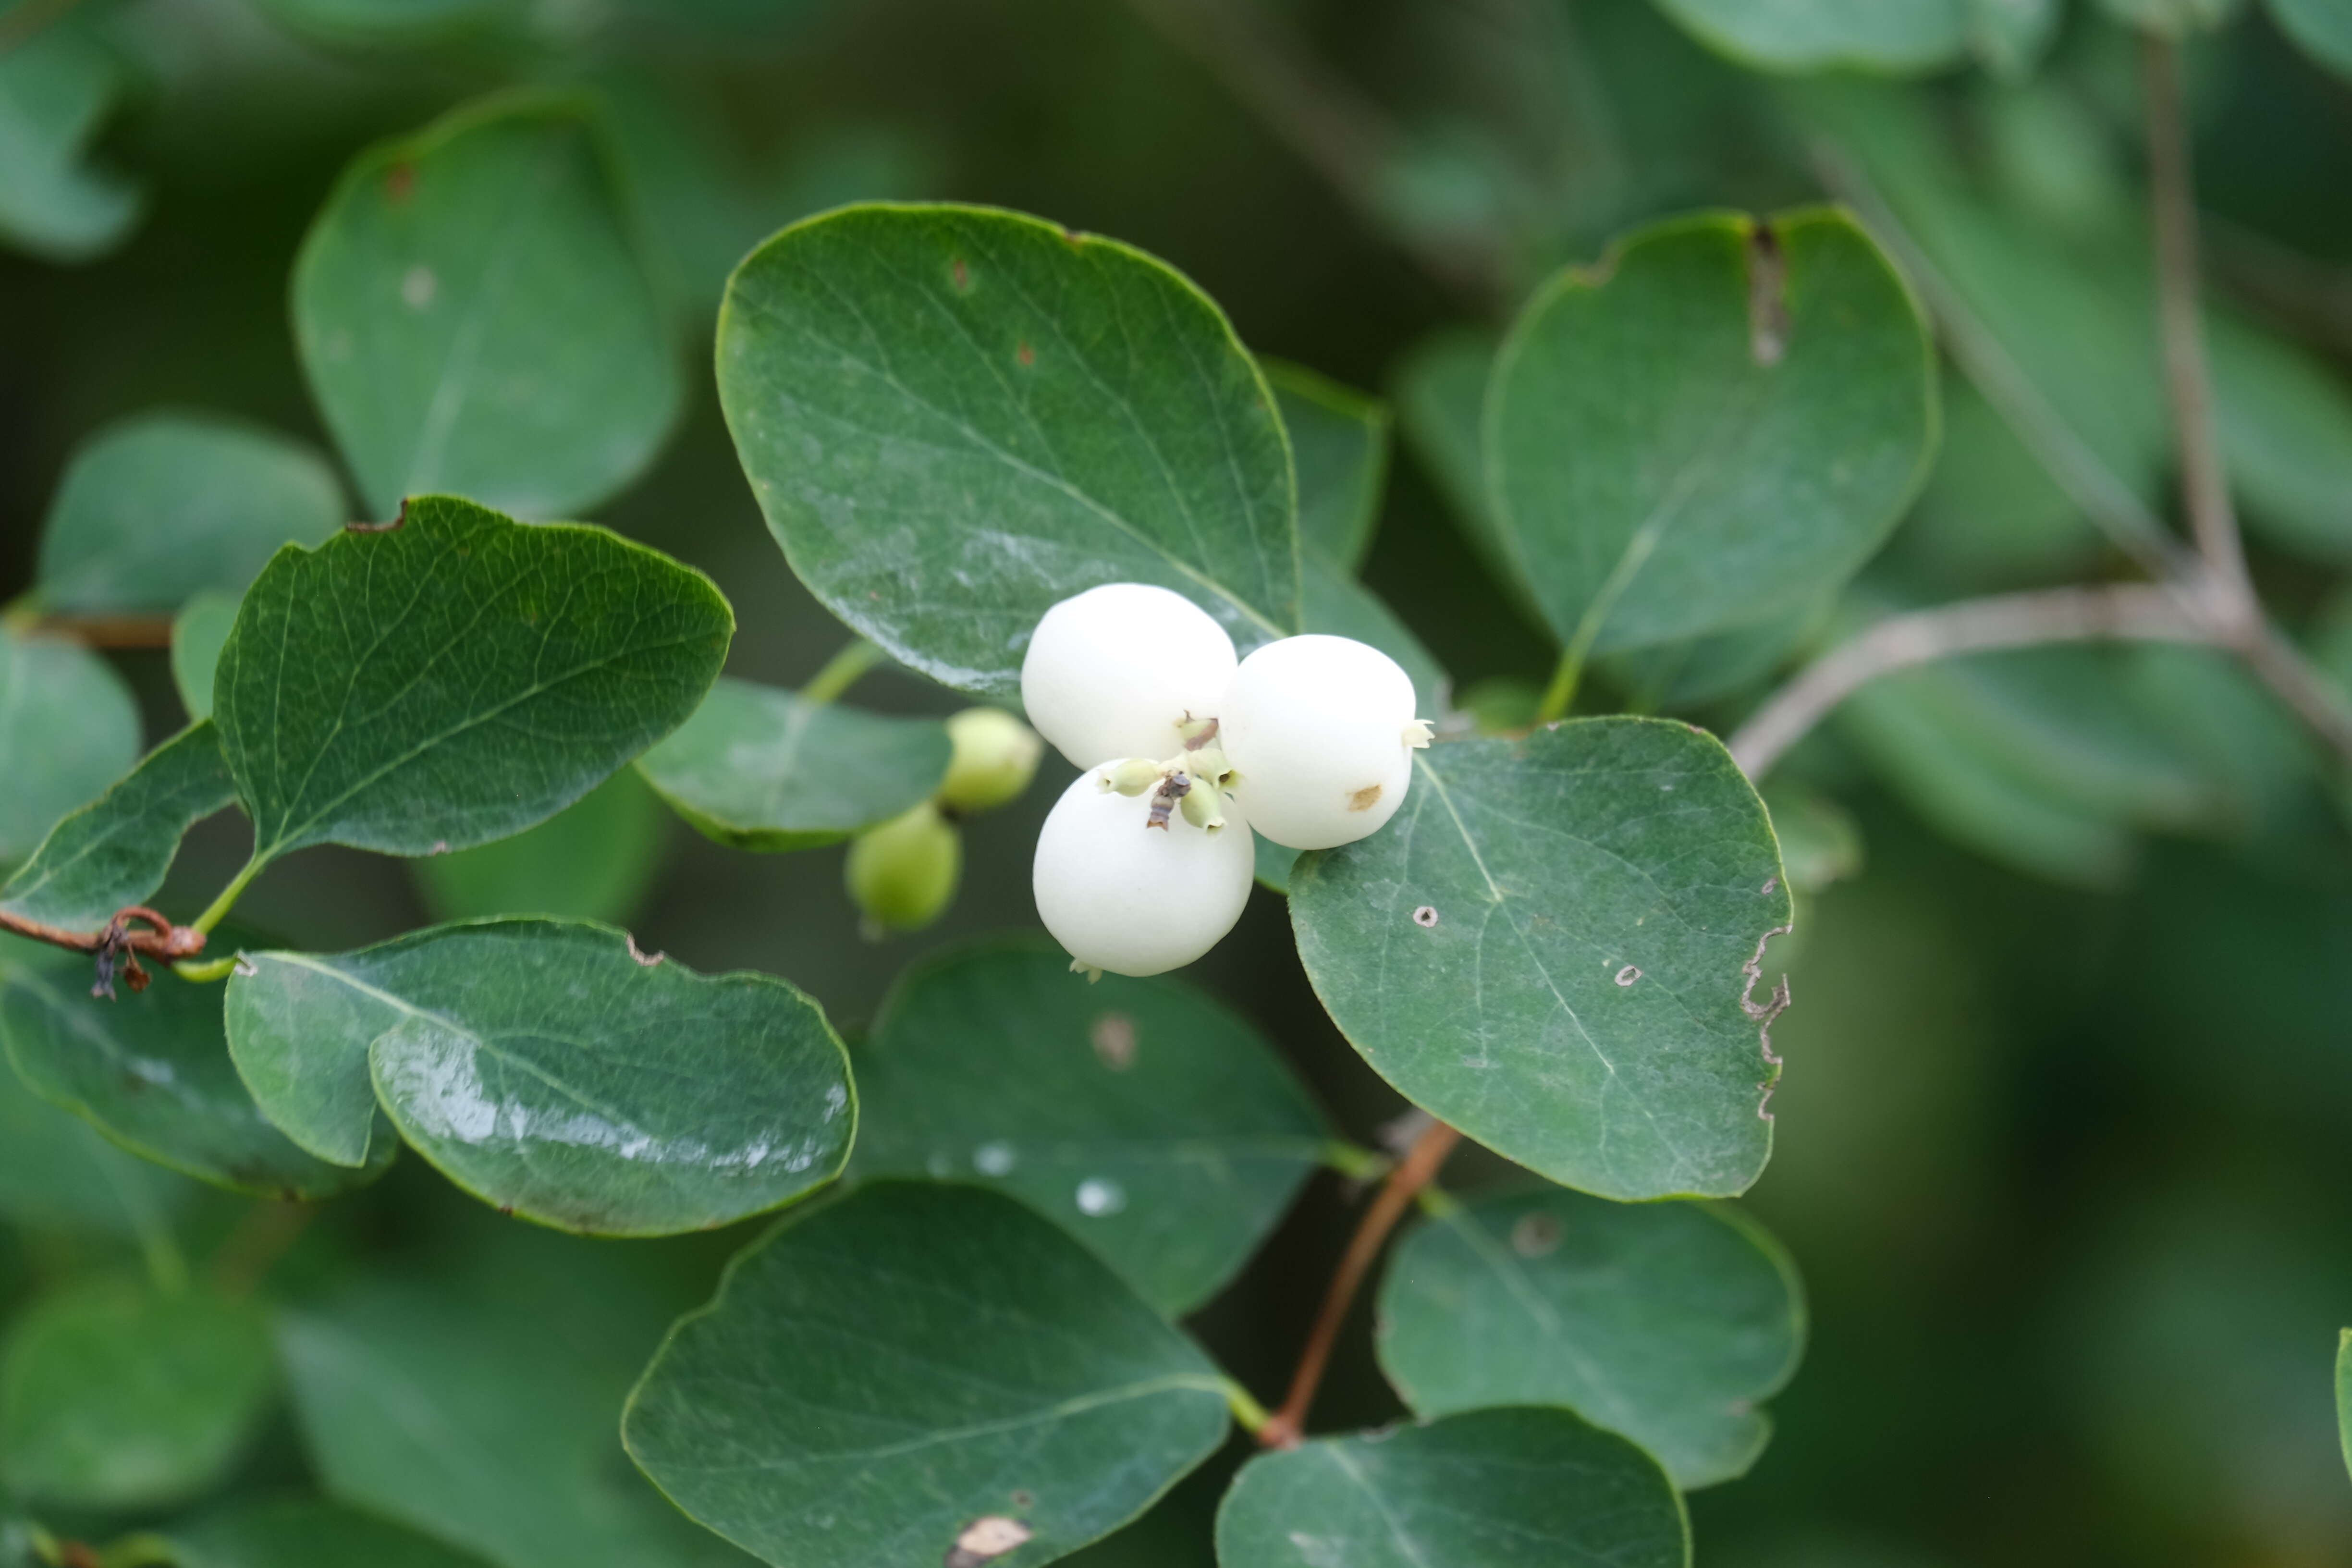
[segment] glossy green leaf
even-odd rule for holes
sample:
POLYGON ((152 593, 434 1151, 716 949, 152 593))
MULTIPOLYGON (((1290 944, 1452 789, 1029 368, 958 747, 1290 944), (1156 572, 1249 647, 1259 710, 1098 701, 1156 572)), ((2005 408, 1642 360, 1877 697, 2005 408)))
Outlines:
POLYGON ((999 1559, 1007 1568, 1045 1563, 1127 1522, 1221 1443, 1229 1426, 1222 1381, 1210 1362, 1068 1235, 1016 1201, 978 1188, 883 1182, 793 1217, 732 1262, 715 1300, 675 1327, 628 1403, 623 1436, 633 1458, 689 1516, 782 1568, 846 1568, 943 1561, 979 1519, 1016 1521, 1026 1542, 999 1559))
POLYGON ((1271 391, 1217 308, 1179 274, 1133 248, 1005 211, 949 205, 849 207, 790 227, 751 254, 731 279, 719 334, 720 402, 754 493, 795 572, 834 612, 903 662, 955 688, 1002 696, 1015 692, 1025 639, 1047 607, 1087 587, 1116 580, 1153 583, 1192 596, 1246 647, 1294 630, 1299 616, 1296 505, 1291 464, 1271 391))
POLYGON ((1301 852, 1256 836, 1254 839, 1254 879, 1275 893, 1287 896, 1292 874, 1301 852))
POLYGON ((532 1256, 523 1286, 509 1273, 472 1283, 404 1266, 395 1273, 361 1278, 278 1313, 275 1331, 287 1383, 314 1471, 329 1496, 480 1554, 501 1568, 746 1568, 749 1560, 684 1519, 626 1465, 614 1418, 657 1323, 640 1328, 625 1358, 604 1331, 585 1329, 650 1261, 638 1257, 532 1256))
POLYGON ((0 794, 0 865, 15 866, 32 854, 60 817, 98 795, 132 767, 140 756, 141 729, 137 706, 128 687, 103 658, 71 643, 21 636, 0 626, 0 775, 8 784, 0 794))
POLYGON ((523 913, 622 923, 633 919, 657 875, 667 818, 656 798, 635 771, 624 769, 556 816, 520 835, 474 848, 409 862, 429 909, 437 920, 451 921, 523 913))
POLYGON ((1816 208, 1759 221, 1707 214, 1659 224, 1617 243, 1597 270, 1568 269, 1540 291, 1522 314, 1496 363, 1485 417, 1487 471, 1503 525, 1556 634, 1570 646, 1605 653, 1749 626, 1800 608, 1836 586, 1878 548, 1917 489, 1932 452, 1936 422, 1934 366, 1922 321, 1901 280, 1872 241, 1843 213, 1816 208))
POLYGON ((1313 1441, 1289 1451, 1263 1454, 1244 1466, 1219 1512, 1216 1533, 1219 1568, 1688 1568, 1690 1534, 1681 1502, 1658 1463, 1632 1444, 1556 1407, 1523 1406, 1484 1410, 1381 1432, 1313 1441))
POLYGON ((95 36, 72 22, 51 19, 0 53, 0 240, 55 262, 92 258, 120 242, 139 216, 143 203, 138 188, 110 171, 86 159, 86 152, 120 94, 122 72, 113 55, 95 36))
POLYGON ((1771 1421, 1758 1406, 1793 1374, 1804 1338, 1804 1309, 1795 1268, 1773 1239, 1732 1209, 1688 1204, 1615 1205, 1558 1190, 1483 1200, 1418 1226, 1391 1259, 1380 1299, 1378 1348, 1383 1370, 1414 1412, 1426 1417, 1524 1402, 1562 1405, 1642 1445, 1686 1489, 1744 1475, 1769 1440, 1771 1421))
POLYGON ((2220 26, 2232 18, 2240 9, 2240 0, 2099 0, 2102 8, 2116 22, 2174 38, 2220 26))
POLYGON ((194 1495, 218 1480, 254 1433, 276 1383, 267 1328, 257 1308, 198 1290, 167 1296, 142 1283, 98 1278, 40 1299, 12 1325, 0 1347, 0 1482, 30 1503, 69 1508, 122 1510, 173 1502, 194 1495))
POLYGON ((1291 878, 1290 914, 1307 973, 1333 1019, 1371 1066, 1411 1100, 1493 1150, 1566 1185, 1620 1199, 1737 1194, 1756 1178, 1770 1151, 1771 1123, 1763 1104, 1778 1066, 1747 1006, 1764 1008, 1771 985, 1755 984, 1764 939, 1792 918, 1775 844, 1760 802, 1717 741, 1677 721, 1601 718, 1568 722, 1520 739, 1449 742, 1423 752, 1410 795, 1386 829, 1354 844, 1302 857, 1291 878))
POLYGON ((1382 402, 1291 363, 1262 357, 1260 365, 1274 393, 1293 451, 1298 498, 1297 530, 1302 551, 1317 551, 1347 574, 1360 570, 1379 521, 1388 466, 1391 416, 1382 402))
POLYGON ((709 977, 638 950, 624 931, 585 923, 517 919, 433 928, 348 954, 251 952, 227 988, 230 1051, 267 1114, 306 1149, 341 1164, 373 1157, 374 1106, 431 1162, 483 1201, 561 1228, 609 1235, 658 1235, 719 1226, 782 1205, 832 1179, 845 1160, 855 1121, 845 1051, 816 1004, 786 982, 746 971, 709 977))
POLYGON ((266 429, 220 416, 151 414, 122 421, 95 434, 77 447, 47 511, 34 589, 47 610, 81 614, 172 613, 200 590, 239 595, 280 545, 320 543, 348 520, 341 487, 325 461, 308 447, 266 429))
POLYGON ((1795 72, 1843 68, 1909 73, 1932 69, 1960 57, 1969 39, 1971 0, 1656 0, 1658 6, 1709 47, 1753 68, 1795 72))
POLYGON ((2269 12, 2282 31, 2315 59, 2346 76, 2352 76, 2352 5, 2343 0, 2269 0, 2269 12))
POLYGON ((90 995, 90 961, 84 955, 58 952, 49 961, 0 963, 0 1039, 10 1065, 38 1095, 80 1116, 131 1152, 183 1173, 233 1190, 290 1200, 330 1197, 376 1178, 394 1153, 387 1140, 359 1170, 329 1163, 302 1152, 264 1117, 231 1062, 223 1028, 221 985, 192 984, 158 966, 143 993, 120 986, 113 1001, 90 995))
POLYGON ((378 1517, 331 1502, 303 1500, 241 1505, 169 1530, 167 1538, 175 1568, 488 1568, 485 1561, 422 1533, 378 1517))
POLYGON ((1253 1028, 1191 987, 1173 981, 1107 978, 1097 985, 1073 984, 1066 953, 1029 944, 975 947, 928 962, 898 981, 855 1058, 863 1122, 851 1175, 925 1175, 990 1183, 1021 1198, 1098 1253, 1154 1306, 1174 1314, 1200 1305, 1226 1282, 1273 1227, 1323 1156, 1330 1136, 1319 1112, 1282 1060, 1253 1028))
POLYGON ((256 861, 324 841, 410 856, 468 847, 518 832, 554 815, 688 718, 716 678, 734 626, 729 605, 702 574, 597 528, 522 525, 454 497, 410 502, 403 524, 388 532, 344 532, 316 551, 282 550, 247 594, 216 670, 215 720, 256 837, 256 861))
POLYGON ((291 291, 296 340, 311 388, 372 510, 388 519, 404 496, 450 491, 533 520, 578 514, 620 489, 648 465, 682 406, 685 382, 653 284, 640 259, 601 141, 583 100, 521 95, 464 108, 412 136, 372 148, 347 168, 298 255, 291 291))
POLYGON ((749 851, 791 851, 835 843, 928 800, 944 778, 952 753, 946 729, 937 721, 885 717, 830 703, 811 704, 793 692, 723 678, 684 726, 639 761, 639 772, 683 818, 715 841, 749 851))
POLYGON ((0 889, 0 910, 17 917, 70 930, 98 930, 123 908, 142 904, 161 887, 186 832, 194 824, 232 805, 236 790, 212 724, 202 721, 162 745, 103 795, 61 820, 26 863, 0 889))
POLYGON ((192 596, 173 623, 170 660, 173 684, 192 721, 208 720, 212 713, 215 676, 221 652, 234 626, 239 603, 237 596, 206 591, 192 596))

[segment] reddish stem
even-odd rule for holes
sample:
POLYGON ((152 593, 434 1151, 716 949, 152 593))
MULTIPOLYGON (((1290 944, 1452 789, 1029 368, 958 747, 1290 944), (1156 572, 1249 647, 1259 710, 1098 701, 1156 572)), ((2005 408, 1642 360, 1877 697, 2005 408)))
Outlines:
POLYGON ((1447 1123, 1434 1121, 1420 1133, 1402 1161, 1392 1169, 1360 1221, 1333 1277, 1283 1404, 1257 1432, 1257 1441, 1266 1448, 1292 1448, 1301 1442, 1306 1419, 1351 1302, 1388 1237, 1422 1189, 1431 1182, 1458 1142, 1460 1133, 1447 1123))

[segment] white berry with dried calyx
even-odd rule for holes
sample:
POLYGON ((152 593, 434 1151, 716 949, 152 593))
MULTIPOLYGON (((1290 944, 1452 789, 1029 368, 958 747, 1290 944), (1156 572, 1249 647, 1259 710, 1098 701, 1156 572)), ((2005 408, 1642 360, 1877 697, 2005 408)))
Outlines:
POLYGON ((1400 807, 1411 781, 1412 752, 1430 742, 1430 726, 1416 718, 1412 681, 1396 662, 1370 646, 1345 637, 1310 633, 1264 645, 1244 660, 1215 710, 1223 754, 1236 773, 1230 788, 1251 826, 1277 844, 1302 850, 1332 847, 1362 838, 1382 826, 1400 807))
POLYGON ((1160 759, 1179 753, 1184 744, 1178 727, 1189 715, 1209 715, 1237 670, 1232 640, 1216 621, 1185 596, 1158 586, 1114 583, 1096 587, 1054 605, 1040 620, 1031 638, 1022 671, 1022 697, 1030 724, 1081 770, 1122 758, 1160 759))
POLYGON ((1181 808, 1186 796, 1215 791, 1208 781, 1191 781, 1153 826, 1155 810, 1169 795, 1156 788, 1136 795, 1106 786, 1107 769, 1097 769, 1075 780, 1051 811, 1040 833, 1033 870, 1033 886, 1040 919, 1082 969, 1143 977, 1180 967, 1202 956, 1233 928, 1248 900, 1255 858, 1247 821, 1229 798, 1223 802, 1223 825, 1207 831, 1181 808))

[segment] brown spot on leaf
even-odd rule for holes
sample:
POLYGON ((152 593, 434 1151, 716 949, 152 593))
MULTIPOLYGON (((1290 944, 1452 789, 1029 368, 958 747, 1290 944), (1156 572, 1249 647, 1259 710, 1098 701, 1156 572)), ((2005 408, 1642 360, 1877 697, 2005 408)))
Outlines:
POLYGON ((1778 237, 1768 223, 1759 221, 1750 229, 1748 247, 1750 355, 1759 366, 1769 367, 1778 363, 1785 354, 1791 329, 1786 300, 1786 258, 1778 237))
POLYGON ((1105 1067, 1115 1071, 1124 1071, 1132 1067, 1136 1059, 1138 1040, 1135 1024, 1130 1016, 1121 1012, 1108 1011, 1097 1016, 1090 1026, 1089 1037, 1095 1053, 1105 1067))
POLYGON ((1361 812, 1369 809, 1381 798, 1385 786, 1377 783, 1352 792, 1349 798, 1348 811, 1361 812))
POLYGON ((954 289, 961 293, 969 293, 971 287, 969 269, 961 257, 951 259, 951 279, 954 289))
POLYGON ((1557 1248, 1562 1237, 1562 1227, 1558 1219, 1548 1214, 1538 1212, 1524 1215, 1512 1227, 1509 1239, 1514 1251, 1523 1258, 1533 1258, 1546 1255, 1557 1248))
POLYGON ((1434 928, 1439 922, 1438 911, 1432 906, 1425 905, 1415 908, 1411 917, 1415 924, 1424 929, 1434 928))
POLYGON ((1034 366, 1035 360, 1034 349, 1025 341, 1018 344, 1016 351, 1016 359, 1018 363, 1024 368, 1034 366))
POLYGON ((414 193, 416 177, 415 164, 404 162, 391 166, 386 172, 384 179, 385 193, 387 199, 394 203, 405 202, 414 193))
POLYGON ((944 1558, 944 1568, 979 1568, 1029 1541, 1034 1532, 1023 1521, 1006 1516, 990 1515, 972 1521, 959 1534, 944 1558))

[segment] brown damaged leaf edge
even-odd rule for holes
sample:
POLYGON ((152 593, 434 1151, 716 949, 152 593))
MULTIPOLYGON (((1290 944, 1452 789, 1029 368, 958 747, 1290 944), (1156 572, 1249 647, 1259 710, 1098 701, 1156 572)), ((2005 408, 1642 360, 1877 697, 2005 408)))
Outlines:
MULTIPOLYGON (((1774 936, 1788 934, 1793 930, 1793 921, 1771 928, 1759 936, 1754 954, 1740 969, 1745 980, 1739 1004, 1746 1016, 1759 1026, 1759 1050, 1770 1071, 1759 1087, 1759 1117, 1769 1122, 1775 1120, 1769 1110, 1769 1100, 1780 1075, 1783 1060, 1770 1048, 1769 1028, 1790 1003, 1790 979, 1784 972, 1765 1001, 1759 1004, 1753 999, 1753 988, 1761 982, 1763 961, 1768 944, 1774 936)), ((1764 892, 1768 896, 1777 888, 1779 878, 1765 884, 1764 892)))

